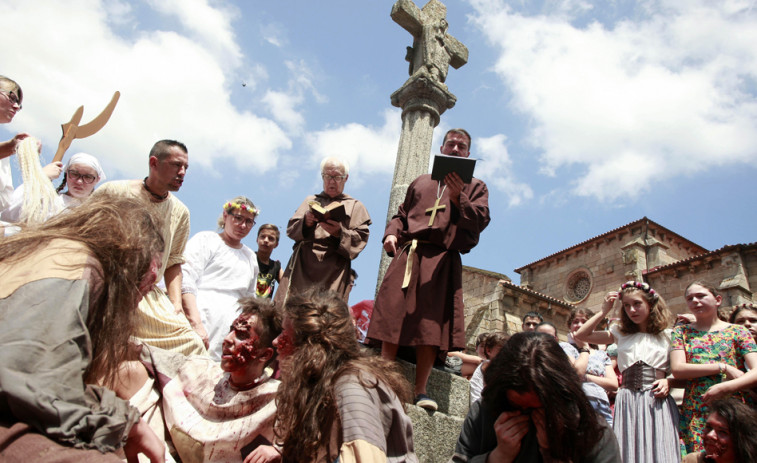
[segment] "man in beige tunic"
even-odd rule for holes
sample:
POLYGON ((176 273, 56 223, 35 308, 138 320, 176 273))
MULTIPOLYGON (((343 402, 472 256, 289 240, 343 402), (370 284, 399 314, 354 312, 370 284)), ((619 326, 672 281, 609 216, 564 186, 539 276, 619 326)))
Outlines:
POLYGON ((364 205, 359 201, 343 193, 344 187, 349 175, 349 164, 345 161, 330 157, 323 160, 321 164, 321 175, 323 179, 323 191, 316 195, 307 196, 288 223, 287 235, 295 241, 292 254, 274 299, 275 303, 280 306, 290 293, 301 292, 313 287, 335 291, 346 300, 350 283, 351 261, 357 257, 367 244, 371 219, 364 205), (344 204, 345 216, 342 220, 318 220, 311 210, 311 202, 317 203, 322 207, 326 207, 335 202, 344 204))
POLYGON ((184 262, 183 253, 190 231, 189 212, 185 205, 171 193, 180 190, 188 165, 188 153, 185 145, 175 140, 161 140, 154 145, 149 155, 149 175, 143 180, 130 180, 107 182, 95 191, 95 195, 104 192, 108 192, 145 198, 160 215, 166 218, 163 236, 165 243, 161 267, 158 278, 165 277, 166 292, 155 285, 139 304, 140 316, 135 337, 148 344, 187 355, 206 354, 206 349, 201 338, 193 329, 183 312, 181 301, 181 266, 184 262))

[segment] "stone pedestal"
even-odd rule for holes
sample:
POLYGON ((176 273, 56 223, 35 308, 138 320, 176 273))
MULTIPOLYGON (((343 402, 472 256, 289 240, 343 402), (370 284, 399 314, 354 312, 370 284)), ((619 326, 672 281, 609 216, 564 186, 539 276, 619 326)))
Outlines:
MULTIPOLYGON (((415 449, 417 455, 421 463, 446 463, 452 457, 456 443, 469 407, 469 401, 470 389, 468 380, 459 376, 433 369, 427 387, 428 395, 438 402, 439 408, 435 413, 413 405, 407 405, 407 414, 412 419, 415 449)), ((415 378, 415 365, 406 362, 400 361, 409 382, 413 385, 415 378)))

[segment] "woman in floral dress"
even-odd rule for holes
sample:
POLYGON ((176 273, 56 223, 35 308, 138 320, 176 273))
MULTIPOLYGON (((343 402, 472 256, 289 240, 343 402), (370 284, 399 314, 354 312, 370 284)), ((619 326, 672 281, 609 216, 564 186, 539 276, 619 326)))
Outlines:
POLYGON ((719 319, 716 312, 723 299, 712 286, 701 282, 693 282, 686 288, 685 297, 689 309, 697 319, 692 324, 677 326, 673 332, 670 357, 673 376, 678 379, 687 380, 680 423, 680 432, 688 453, 703 451, 702 439, 704 426, 709 412, 707 404, 713 400, 730 395, 744 401, 742 391, 757 384, 757 346, 748 331, 743 326, 730 324, 719 319), (744 374, 745 366, 749 368, 749 372, 744 374))

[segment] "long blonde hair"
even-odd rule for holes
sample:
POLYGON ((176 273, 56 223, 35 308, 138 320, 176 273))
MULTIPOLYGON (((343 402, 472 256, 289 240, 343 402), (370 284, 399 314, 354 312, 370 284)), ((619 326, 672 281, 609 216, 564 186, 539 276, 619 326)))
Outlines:
MULTIPOLYGON (((85 372, 84 379, 88 384, 102 379, 106 385, 113 385, 118 364, 127 356, 129 349, 128 338, 132 335, 137 313, 136 305, 140 298, 139 286, 143 277, 148 271, 153 260, 164 248, 164 241, 161 234, 163 220, 153 212, 145 200, 104 193, 87 201, 69 213, 59 215, 40 225, 23 227, 21 232, 0 242, 0 261, 9 263, 22 261, 42 246, 57 238, 79 242, 87 246, 100 265, 97 271, 103 283, 100 291, 91 295, 90 308, 85 322, 91 339, 92 359, 85 372)), ((52 301, 56 295, 49 295, 52 301)))
POLYGON ((52 183, 44 173, 40 161, 40 154, 38 150, 38 140, 32 137, 27 137, 20 142, 17 151, 17 158, 22 173, 24 189, 24 199, 20 218, 20 222, 28 225, 39 224, 45 221, 49 215, 59 213, 61 208, 56 200, 58 195, 52 183))

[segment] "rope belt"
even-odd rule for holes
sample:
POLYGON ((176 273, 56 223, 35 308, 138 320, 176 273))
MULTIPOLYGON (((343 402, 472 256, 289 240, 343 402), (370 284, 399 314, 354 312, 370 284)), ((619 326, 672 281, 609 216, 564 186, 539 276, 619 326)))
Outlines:
POLYGON ((428 241, 413 239, 413 240, 404 244, 400 252, 404 252, 405 249, 408 249, 408 253, 407 258, 402 288, 403 290, 409 286, 412 275, 412 271, 417 247, 420 244, 425 244, 429 243, 428 241))
POLYGON ((651 387, 656 380, 665 378, 665 371, 656 369, 641 361, 638 361, 622 372, 622 385, 621 387, 637 391, 645 390, 651 387))

